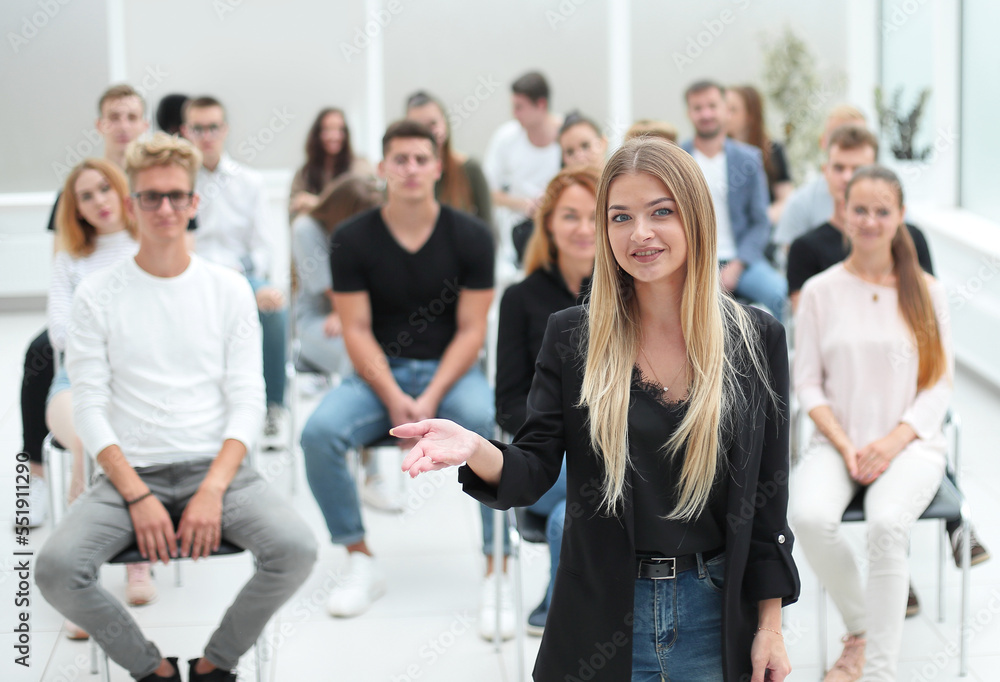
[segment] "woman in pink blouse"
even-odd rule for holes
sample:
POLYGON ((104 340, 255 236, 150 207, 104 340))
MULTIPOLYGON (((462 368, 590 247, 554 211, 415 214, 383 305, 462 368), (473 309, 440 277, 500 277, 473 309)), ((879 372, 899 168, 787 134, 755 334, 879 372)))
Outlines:
POLYGON ((802 409, 814 421, 817 431, 792 484, 790 515, 808 560, 833 599, 847 626, 843 653, 825 678, 828 682, 855 680, 895 680, 906 606, 908 578, 907 550, 910 528, 936 493, 945 470, 946 442, 941 430, 952 390, 953 366, 945 291, 941 284, 921 271, 909 233, 903 226, 904 206, 901 186, 895 174, 882 166, 860 168, 847 186, 847 230, 852 250, 845 261, 806 281, 796 320, 795 387, 802 409), (868 486, 864 502, 869 529, 867 548, 868 577, 866 586, 850 545, 841 531, 842 513, 859 488, 868 486))

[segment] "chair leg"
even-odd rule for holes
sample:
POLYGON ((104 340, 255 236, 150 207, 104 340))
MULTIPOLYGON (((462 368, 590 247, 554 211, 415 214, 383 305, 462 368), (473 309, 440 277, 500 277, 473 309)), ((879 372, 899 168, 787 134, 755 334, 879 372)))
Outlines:
POLYGON ((963 548, 962 553, 962 584, 961 607, 960 638, 960 676, 966 676, 968 667, 968 643, 967 639, 970 609, 969 599, 971 556, 971 542, 969 542, 970 532, 969 511, 966 504, 963 504, 962 517, 963 548))
POLYGON ((89 673, 92 675, 98 675, 99 669, 98 656, 99 654, 97 645, 93 637, 90 637, 88 642, 89 660, 89 673))
POLYGON ((506 513, 510 528, 511 556, 513 567, 515 626, 515 639, 517 674, 517 682, 525 682, 525 642, 526 636, 523 603, 523 574, 521 557, 522 541, 517 529, 516 515, 513 509, 509 509, 506 513))
POLYGON ((108 656, 106 652, 101 648, 101 658, 103 662, 102 677, 103 675, 103 682, 111 682, 110 675, 110 661, 108 656))
POLYGON ((818 628, 820 663, 821 674, 825 675, 827 668, 827 633, 826 592, 824 586, 820 584, 817 604, 818 622, 818 628))
POLYGON ((503 549, 504 545, 503 538, 503 512, 499 510, 493 510, 493 566, 494 574, 497 578, 495 582, 496 588, 496 598, 494 641, 495 650, 498 654, 501 650, 502 638, 501 626, 503 561, 504 557, 503 549))
POLYGON ((945 549, 948 537, 945 519, 940 519, 939 538, 938 577, 938 612, 937 621, 940 623, 944 622, 945 582, 944 581, 945 571, 946 553, 945 549))

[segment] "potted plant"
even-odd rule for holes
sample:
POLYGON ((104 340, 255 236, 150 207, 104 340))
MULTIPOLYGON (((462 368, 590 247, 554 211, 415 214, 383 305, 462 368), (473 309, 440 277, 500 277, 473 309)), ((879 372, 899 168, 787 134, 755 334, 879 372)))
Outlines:
POLYGON ((875 88, 875 106, 883 139, 889 142, 894 157, 899 160, 916 161, 925 161, 930 157, 931 149, 930 145, 920 148, 915 147, 915 140, 930 94, 930 89, 925 88, 920 93, 912 108, 907 113, 902 106, 903 87, 899 86, 893 94, 891 104, 886 102, 882 87, 875 88))

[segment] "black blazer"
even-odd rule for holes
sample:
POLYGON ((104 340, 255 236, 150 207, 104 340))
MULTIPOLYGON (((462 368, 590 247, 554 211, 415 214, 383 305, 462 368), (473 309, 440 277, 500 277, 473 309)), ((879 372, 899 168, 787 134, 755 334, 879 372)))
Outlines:
MULTIPOLYGON (((528 400, 527 420, 510 445, 495 443, 503 452, 504 463, 499 487, 490 487, 464 465, 458 474, 467 494, 492 507, 501 509, 532 504, 551 486, 558 476, 564 451, 567 465, 567 500, 563 543, 549 616, 534 669, 534 679, 541 682, 581 679, 621 682, 631 680, 632 627, 635 572, 634 519, 628 491, 621 514, 608 517, 600 512, 603 462, 590 446, 586 410, 577 407, 584 371, 582 325, 586 312, 579 306, 556 313, 550 318, 528 400)), ((792 536, 786 520, 789 444, 787 351, 783 326, 769 315, 751 307, 748 311, 759 330, 780 408, 774 409, 761 382, 750 372, 740 379, 750 402, 727 454, 730 461, 726 525, 727 560, 723 612, 723 657, 726 681, 736 682, 751 671, 750 651, 757 622, 757 601, 781 597, 785 605, 795 601, 799 593, 798 574, 792 558, 792 536)), ((627 471, 626 491, 631 489, 627 471)))

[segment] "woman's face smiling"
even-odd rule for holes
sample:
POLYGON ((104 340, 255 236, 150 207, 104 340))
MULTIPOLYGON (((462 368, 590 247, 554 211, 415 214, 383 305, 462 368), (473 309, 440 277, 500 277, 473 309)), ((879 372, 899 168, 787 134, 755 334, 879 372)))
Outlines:
POLYGON ((846 203, 846 232, 851 240, 853 249, 863 252, 891 251, 891 242, 904 218, 904 210, 899 204, 899 198, 891 185, 883 180, 866 178, 857 181, 852 185, 846 203))
POLYGON ((608 195, 608 236, 612 251, 619 266, 634 278, 636 286, 670 282, 681 286, 686 275, 687 242, 684 228, 673 196, 659 179, 646 173, 630 173, 619 176, 610 184, 608 195))

